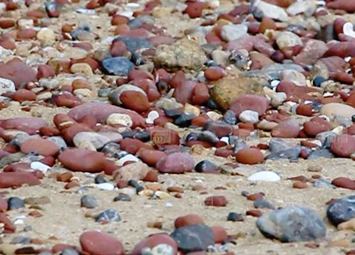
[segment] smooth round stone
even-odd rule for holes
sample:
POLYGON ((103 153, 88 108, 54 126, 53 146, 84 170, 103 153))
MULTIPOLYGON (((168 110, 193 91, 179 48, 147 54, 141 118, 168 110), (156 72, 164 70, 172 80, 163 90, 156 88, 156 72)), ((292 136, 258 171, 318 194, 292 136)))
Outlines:
POLYGON ((37 76, 36 78, 37 73, 29 66, 21 60, 18 58, 14 58, 4 63, 0 63, 0 77, 5 79, 9 79, 15 83, 16 88, 20 88, 21 86, 25 85, 29 82, 32 82, 37 80, 37 76))
POLYGON ((327 210, 327 216, 331 223, 337 226, 337 225, 355 218, 355 196, 351 194, 351 196, 341 198, 336 200, 330 204, 327 210))
POLYGON ((124 201, 128 202, 132 200, 130 196, 127 194, 123 193, 119 193, 118 196, 114 197, 113 201, 115 202, 118 201, 124 201))
POLYGON ((143 252, 147 250, 151 253, 148 254, 157 255, 176 255, 177 253, 177 245, 175 240, 171 238, 168 234, 163 233, 159 233, 157 234, 153 234, 149 236, 142 240, 137 244, 136 245, 131 253, 131 255, 139 255, 146 254, 143 252), (171 247, 171 249, 166 249, 166 247, 165 247, 164 251, 158 252, 158 251, 154 253, 154 252, 158 247, 162 248, 161 245, 165 245, 165 246, 171 247))
POLYGON ((108 209, 98 214, 95 218, 96 221, 99 222, 106 222, 121 221, 121 217, 118 212, 114 209, 108 209))
POLYGON ((96 121, 100 123, 104 123, 109 115, 113 113, 117 113, 128 114, 131 118, 133 122, 133 128, 138 126, 145 127, 145 122, 144 118, 137 113, 133 111, 129 110, 116 106, 100 102, 90 102, 75 107, 68 113, 69 117, 73 118, 74 120, 78 121, 84 117, 90 115, 95 117, 96 121))
POLYGON ((120 168, 117 173, 119 178, 119 180, 123 180, 127 181, 134 180, 141 180, 146 176, 150 169, 150 167, 143 163, 139 161, 140 162, 136 162, 125 165, 121 167, 120 168))
POLYGON ((109 96, 110 101, 114 104, 117 105, 121 105, 122 103, 121 99, 121 95, 125 92, 131 91, 143 93, 141 94, 146 95, 145 91, 139 87, 131 84, 124 84, 120 86, 112 91, 111 92, 109 96))
POLYGON ((29 172, 1 172, 0 175, 0 188, 14 188, 19 187, 25 184, 32 186, 32 185, 36 185, 40 184, 40 181, 33 173, 29 172))
POLYGON ((175 228, 179 228, 190 225, 200 224, 204 224, 204 222, 200 215, 194 214, 186 214, 188 215, 181 216, 175 219, 175 220, 174 224, 175 228))
POLYGON ((317 134, 328 131, 331 129, 331 124, 327 121, 325 119, 319 118, 315 117, 317 118, 313 118, 309 121, 304 123, 304 126, 303 131, 310 137, 315 137, 317 134))
POLYGON ((355 190, 355 180, 349 179, 351 178, 343 177, 338 177, 334 179, 333 179, 331 183, 332 184, 337 187, 342 188, 353 190, 355 190))
POLYGON ((300 129, 298 121, 293 119, 289 119, 281 122, 275 127, 273 128, 271 133, 273 137, 288 138, 296 138, 298 135, 300 131, 300 129))
POLYGON ((275 207, 268 201, 264 199, 258 199, 253 202, 253 206, 256 208, 262 208, 275 209, 275 207))
POLYGON ((127 76, 132 69, 133 69, 134 65, 128 58, 124 57, 115 57, 111 58, 107 58, 102 61, 102 67, 104 72, 108 74, 115 75, 123 76, 127 76))
POLYGON ((282 31, 284 32, 279 32, 276 37, 276 42, 280 50, 281 49, 290 48, 299 45, 303 45, 302 41, 300 37, 294 33, 287 31, 282 31))
POLYGON ((7 199, 8 207, 7 205, 8 210, 13 210, 21 208, 24 208, 25 207, 25 203, 23 199, 16 197, 11 197, 7 199))
POLYGON ((238 151, 235 155, 236 160, 241 163, 244 164, 258 164, 263 162, 264 160, 264 156, 262 152, 258 149, 254 148, 245 148, 238 150, 238 151))
POLYGON ((40 128, 48 126, 48 123, 44 120, 40 118, 30 117, 15 117, 17 118, 13 118, 2 120, 0 120, 0 126, 5 129, 13 129, 23 131, 31 135, 36 134, 39 130, 40 128))
POLYGON ((226 198, 223 196, 210 196, 205 199, 204 204, 208 206, 220 207, 224 207, 226 206, 228 202, 226 198))
POLYGON ((195 115, 194 114, 186 113, 182 113, 181 115, 177 117, 174 121, 174 125, 175 124, 180 127, 188 127, 190 126, 192 121, 195 117, 195 115))
POLYGON ((218 172, 218 167, 212 162, 208 160, 202 160, 204 161, 200 161, 194 168, 196 172, 205 173, 214 173, 218 172))
POLYGON ((60 149, 61 150, 63 150, 67 148, 68 147, 65 141, 62 137, 58 136, 50 136, 52 137, 48 137, 47 139, 55 143, 60 149))
POLYGON ((232 102, 230 109, 235 112, 238 117, 241 112, 242 112, 246 110, 251 110, 256 112, 260 115, 259 116, 265 113, 269 105, 269 101, 265 97, 256 95, 242 95, 232 102))
POLYGON ((195 225, 190 225, 182 227, 175 229, 171 235, 172 238, 177 242, 179 250, 180 250, 186 253, 197 251, 205 251, 210 245, 214 245, 214 237, 213 232, 211 228, 203 224, 193 224, 195 225))
POLYGON ((103 232, 95 231, 87 231, 80 235, 80 244, 84 252, 86 252, 92 255, 124 255, 124 248, 121 242, 112 236, 103 232))
POLYGON ((103 153, 96 152, 83 149, 73 148, 75 149, 67 149, 58 156, 58 159, 63 166, 73 171, 87 172, 96 173, 103 171, 108 172, 113 172, 113 162, 107 159, 103 153), (85 160, 81 159, 85 158, 85 160))
POLYGON ((94 179, 95 184, 107 183, 108 182, 104 175, 100 174, 98 175, 96 175, 94 179))
POLYGON ((107 119, 106 122, 108 125, 120 125, 128 127, 131 127, 133 124, 131 117, 127 114, 113 113, 114 114, 110 114, 107 119))
POLYGON ((246 123, 250 123, 254 124, 258 122, 259 120, 259 114, 257 112, 250 110, 245 110, 239 114, 239 120, 246 123))
POLYGON ((324 105, 323 105, 320 111, 321 114, 325 115, 330 118, 337 116, 341 116, 342 117, 351 119, 352 117, 355 113, 355 108, 349 105, 338 103, 329 103, 324 105))
POLYGON ((222 121, 208 121, 204 126, 204 130, 206 130, 210 131, 216 135, 218 137, 222 137, 227 136, 231 134, 233 130, 233 127, 230 125, 222 121))
POLYGON ((326 235, 326 229, 325 225, 319 216, 312 210, 307 208, 292 206, 276 210, 275 210, 258 218, 256 224, 259 230, 267 237, 271 238, 275 238, 283 242, 289 242, 310 241, 322 238, 326 235))
POLYGON ((270 171, 261 171, 256 173, 255 173, 249 176, 248 179, 249 181, 254 182, 262 181, 267 182, 276 182, 281 180, 280 176, 274 172, 270 171))
POLYGON ((95 197, 90 195, 86 195, 82 196, 80 200, 81 206, 82 207, 88 208, 91 209, 97 207, 98 205, 97 201, 95 197))
POLYGON ((183 153, 177 152, 168 155, 157 162, 156 167, 160 172, 164 173, 179 174, 191 171, 194 167, 194 159, 187 153, 183 153))
POLYGON ((92 132, 79 132, 74 136, 73 141, 74 145, 79 148, 86 148, 87 143, 90 143, 95 149, 99 149, 103 147, 103 146, 112 141, 106 136, 102 135, 98 133, 92 132))
POLYGON ((340 157, 348 157, 355 152, 355 137, 350 135, 344 134, 343 134, 336 137, 332 140, 330 148, 332 153, 333 152, 336 155, 340 157))
POLYGON ((224 40, 228 42, 234 40, 238 39, 246 35, 247 35, 248 27, 247 25, 243 24, 230 24, 228 25, 224 25, 221 30, 221 36, 224 40))
POLYGON ((164 152, 156 150, 150 150, 146 149, 148 150, 143 150, 139 151, 139 156, 143 162, 149 165, 150 166, 155 166, 158 161, 162 158, 166 156, 166 155, 164 152))
POLYGON ((55 41, 55 34, 51 29, 47 28, 42 28, 37 34, 36 36, 39 41, 44 45, 50 45, 54 43, 55 41))
POLYGON ((110 191, 114 190, 115 186, 111 183, 107 182, 103 183, 100 183, 96 185, 97 188, 101 190, 105 190, 110 191))

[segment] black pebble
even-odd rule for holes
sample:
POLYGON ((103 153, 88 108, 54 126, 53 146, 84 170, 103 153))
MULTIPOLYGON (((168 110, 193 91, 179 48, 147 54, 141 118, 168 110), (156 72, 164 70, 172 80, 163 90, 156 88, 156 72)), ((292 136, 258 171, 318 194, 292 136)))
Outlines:
POLYGON ((323 82, 327 80, 321 76, 316 76, 313 81, 313 85, 317 87, 320 87, 323 82))
POLYGON ((114 202, 119 201, 131 201, 131 197, 128 195, 123 193, 119 193, 118 196, 116 196, 113 200, 114 202))
POLYGON ((230 212, 227 217, 227 221, 232 221, 234 222, 239 221, 243 221, 244 219, 243 215, 238 213, 232 212, 230 212))

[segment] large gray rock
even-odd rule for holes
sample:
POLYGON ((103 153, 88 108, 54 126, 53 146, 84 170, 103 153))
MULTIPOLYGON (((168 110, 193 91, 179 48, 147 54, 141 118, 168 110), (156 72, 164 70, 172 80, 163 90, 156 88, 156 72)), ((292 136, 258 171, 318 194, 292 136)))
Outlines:
POLYGON ((256 224, 258 228, 262 234, 269 238, 275 238, 283 242, 288 242, 309 241, 321 238, 326 235, 326 229, 325 225, 318 215, 312 210, 307 208, 292 206, 273 211, 267 214, 262 215, 257 221, 256 224))
POLYGON ((337 225, 341 223, 349 220, 353 218, 355 218, 355 195, 350 196, 346 197, 339 199, 338 199, 328 207, 327 212, 327 216, 330 221, 335 225, 337 225))

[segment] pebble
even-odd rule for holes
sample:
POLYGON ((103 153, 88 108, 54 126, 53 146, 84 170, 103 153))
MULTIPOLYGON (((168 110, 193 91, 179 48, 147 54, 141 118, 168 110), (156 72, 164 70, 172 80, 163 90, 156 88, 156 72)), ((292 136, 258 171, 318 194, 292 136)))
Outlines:
POLYGON ((208 160, 204 160, 202 161, 201 161, 195 165, 194 169, 196 172, 205 173, 214 173, 218 172, 218 167, 212 162, 208 160))
POLYGON ((8 92, 15 92, 16 88, 15 90, 15 84, 12 80, 8 79, 0 78, 0 95, 1 95, 8 92))
POLYGON ((250 110, 245 110, 239 114, 239 120, 243 122, 248 123, 257 124, 255 123, 259 122, 259 116, 258 112, 257 112, 250 110))
POLYGON ((40 181, 33 173, 29 172, 3 172, 1 173, 0 174, 0 188, 14 188, 19 187, 25 184, 32 186, 32 185, 36 185, 40 184, 40 181))
POLYGON ((115 202, 118 201, 124 201, 128 202, 132 200, 130 196, 124 193, 119 193, 118 196, 114 197, 113 201, 115 202))
POLYGON ((23 199, 16 197, 11 197, 7 199, 8 207, 7 205, 8 210, 13 210, 21 208, 24 208, 25 207, 25 203, 23 199))
POLYGON ((327 216, 331 223, 332 223, 336 226, 342 223, 350 220, 354 218, 355 218, 355 196, 347 196, 349 197, 345 197, 337 199, 328 206, 327 211, 327 216))
POLYGON ((105 73, 113 75, 127 76, 130 70, 131 71, 135 65, 125 57, 114 57, 112 58, 107 58, 102 61, 102 66, 105 73))
POLYGON ((259 172, 258 172, 249 176, 248 179, 249 181, 254 182, 262 181, 267 182, 276 182, 281 180, 280 176, 274 172, 270 171, 261 171, 259 172))
POLYGON ((326 233, 326 229, 325 225, 319 216, 312 210, 307 208, 292 206, 276 210, 275 210, 258 218, 256 224, 258 228, 266 237, 278 239, 283 242, 290 242, 309 241, 319 239, 325 237, 326 233))
POLYGON ((236 160, 241 163, 246 164, 258 164, 263 162, 264 160, 264 156, 260 150, 255 148, 245 148, 238 150, 238 151, 235 155, 236 160))
POLYGON ((232 212, 230 212, 227 217, 227 221, 231 221, 233 222, 240 221, 244 221, 244 219, 243 215, 238 213, 232 212))
POLYGON ((198 251, 205 251, 210 245, 214 245, 214 239, 213 232, 211 228, 203 224, 193 224, 195 225, 190 225, 182 227, 176 229, 172 232, 171 236, 177 243, 179 249, 185 253, 193 252, 198 251))
POLYGON ((168 155, 167 156, 162 158, 157 162, 156 167, 161 173, 170 173, 179 174, 191 171, 194 167, 194 160, 189 154, 185 153, 176 152, 168 155))
POLYGON ((205 205, 209 206, 220 207, 224 207, 226 206, 228 202, 226 198, 223 196, 209 196, 211 197, 207 197, 204 202, 205 204, 205 205))
POLYGON ((149 249, 151 249, 150 253, 148 254, 155 255, 173 255, 177 254, 177 244, 175 240, 171 238, 168 234, 162 233, 156 233, 158 234, 153 234, 140 241, 140 242, 136 244, 131 254, 133 255, 137 255, 146 254, 142 252, 144 252, 149 249), (158 248, 161 248, 160 252, 155 252, 153 251, 158 250, 158 248), (164 250, 162 249, 164 247, 164 250))
POLYGON ((117 221, 121 221, 121 217, 118 212, 114 209, 108 209, 98 214, 95 218, 96 222, 104 223, 117 221))
POLYGON ((113 113, 111 114, 110 114, 106 120, 106 123, 109 125, 115 126, 116 125, 120 125, 128 127, 131 127, 133 124, 131 117, 127 114, 113 113))
POLYGON ((221 32, 221 38, 228 42, 231 41, 236 40, 242 37, 247 35, 247 33, 248 27, 244 24, 230 24, 222 27, 221 32))
POLYGON ((332 152, 336 155, 340 157, 348 157, 355 152, 355 137, 350 135, 344 134, 337 136, 332 140, 330 148, 332 152))
POLYGON ((81 234, 79 240, 80 238, 80 244, 82 248, 83 251, 89 253, 89 254, 102 255, 108 254, 117 255, 124 255, 125 252, 122 243, 114 237, 106 233, 92 230, 91 231, 87 231, 81 234))
POLYGON ((355 108, 352 107, 348 105, 339 103, 329 103, 324 105, 323 105, 320 111, 321 114, 325 115, 330 118, 337 116, 340 116, 346 118, 351 118, 355 113, 355 108))
POLYGON ((82 196, 80 200, 81 206, 82 207, 88 208, 89 209, 96 208, 98 205, 98 203, 95 197, 90 195, 86 195, 82 196))

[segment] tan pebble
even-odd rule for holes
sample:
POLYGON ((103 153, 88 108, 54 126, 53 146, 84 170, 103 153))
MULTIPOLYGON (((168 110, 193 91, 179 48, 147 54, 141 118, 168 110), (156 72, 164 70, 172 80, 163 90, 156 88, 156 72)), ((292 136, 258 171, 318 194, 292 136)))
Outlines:
POLYGON ((91 90, 83 88, 81 89, 77 89, 74 91, 74 95, 80 97, 91 97, 93 95, 91 90))
POLYGON ((116 113, 112 113, 114 114, 110 114, 106 120, 106 123, 109 125, 122 125, 127 127, 131 127, 133 124, 133 122, 130 116, 126 114, 116 113))
POLYGON ((162 227, 163 223, 161 222, 156 221, 154 222, 149 222, 147 223, 147 227, 151 228, 162 229, 162 227))
POLYGON ((43 45, 47 46, 52 45, 55 41, 55 34, 51 29, 47 28, 42 28, 37 34, 37 38, 43 45))
POLYGON ((50 92, 44 92, 39 94, 38 93, 36 100, 39 101, 44 101, 49 99, 52 98, 52 93, 50 92))
POLYGON ((81 74, 85 76, 92 76, 93 74, 93 72, 89 64, 85 63, 76 63, 71 66, 70 70, 72 73, 81 74))
POLYGON ((145 188, 150 190, 157 191, 161 190, 161 186, 160 184, 150 183, 152 184, 147 184, 146 183, 145 188))
POLYGON ((293 184, 293 188, 298 189, 304 189, 308 187, 307 183, 305 182, 299 181, 295 181, 293 184))
POLYGON ((309 172, 321 172, 322 170, 322 166, 316 165, 309 165, 307 169, 309 172))
POLYGON ((207 112, 207 115, 210 119, 214 120, 218 120, 222 118, 224 116, 220 114, 212 111, 208 111, 210 112, 207 112))
POLYGON ((162 199, 166 199, 171 198, 170 194, 166 192, 161 191, 157 191, 156 193, 155 191, 155 195, 159 198, 162 199))
POLYGON ((355 218, 354 218, 350 220, 342 223, 337 226, 339 230, 350 230, 355 231, 355 218))
POLYGON ((190 104, 186 103, 184 107, 184 112, 187 113, 194 114, 192 115, 199 116, 200 114, 200 109, 197 107, 190 104))

